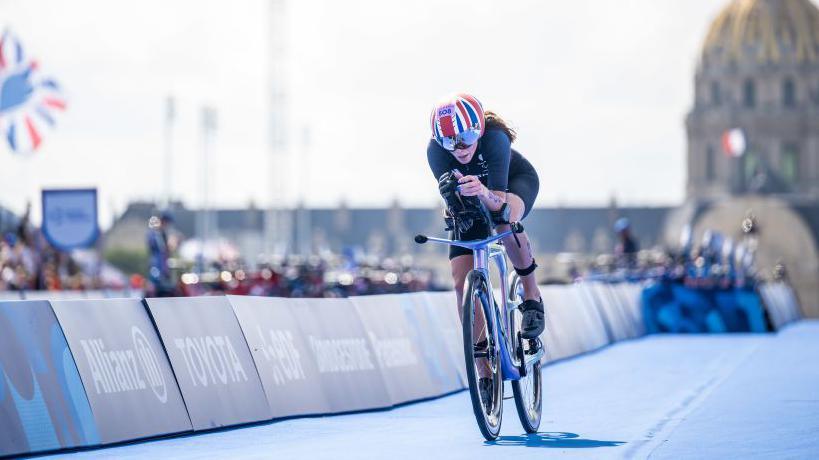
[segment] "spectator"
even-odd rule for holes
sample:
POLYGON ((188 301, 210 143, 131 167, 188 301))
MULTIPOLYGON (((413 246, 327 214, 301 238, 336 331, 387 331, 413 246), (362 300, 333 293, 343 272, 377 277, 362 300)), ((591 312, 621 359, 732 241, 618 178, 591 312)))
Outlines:
POLYGON ((169 238, 169 227, 173 220, 171 214, 167 212, 163 212, 160 216, 152 216, 149 220, 148 224, 147 243, 149 255, 149 266, 148 277, 154 287, 154 295, 158 297, 165 297, 177 295, 176 283, 173 279, 168 262, 173 249, 173 245, 169 238))
POLYGON ((614 252, 616 265, 620 268, 626 268, 631 269, 637 267, 637 254, 639 250, 638 243, 631 233, 630 222, 627 218, 623 217, 615 221, 614 230, 618 238, 614 252))

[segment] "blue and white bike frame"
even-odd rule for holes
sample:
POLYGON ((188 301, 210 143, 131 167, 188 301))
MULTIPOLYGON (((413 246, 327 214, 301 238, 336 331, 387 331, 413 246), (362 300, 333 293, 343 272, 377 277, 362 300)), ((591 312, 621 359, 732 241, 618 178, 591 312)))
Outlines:
POLYGON ((538 362, 545 353, 542 345, 534 354, 524 357, 522 363, 517 351, 519 347, 517 337, 512 337, 512 331, 513 311, 518 308, 520 302, 517 297, 517 293, 508 292, 511 281, 507 282, 507 265, 505 249, 497 241, 515 233, 514 229, 517 224, 513 224, 513 229, 479 240, 466 241, 429 237, 422 235, 416 236, 416 242, 423 243, 428 241, 457 246, 472 250, 474 254, 474 271, 482 276, 489 291, 483 294, 487 296, 483 303, 489 307, 484 311, 488 325, 492 324, 491 330, 494 342, 500 345, 500 357, 503 380, 518 380, 525 376, 534 363, 538 362), (495 263, 499 271, 501 283, 502 306, 496 305, 489 271, 490 259, 495 263))

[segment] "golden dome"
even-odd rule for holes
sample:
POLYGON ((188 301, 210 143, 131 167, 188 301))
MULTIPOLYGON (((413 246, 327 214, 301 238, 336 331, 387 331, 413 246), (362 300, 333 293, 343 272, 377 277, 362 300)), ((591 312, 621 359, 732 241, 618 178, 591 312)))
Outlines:
POLYGON ((747 59, 758 64, 787 62, 794 63, 819 63, 819 9, 809 0, 734 0, 719 13, 711 25, 703 47, 704 63, 719 62, 723 63, 743 61, 747 59))

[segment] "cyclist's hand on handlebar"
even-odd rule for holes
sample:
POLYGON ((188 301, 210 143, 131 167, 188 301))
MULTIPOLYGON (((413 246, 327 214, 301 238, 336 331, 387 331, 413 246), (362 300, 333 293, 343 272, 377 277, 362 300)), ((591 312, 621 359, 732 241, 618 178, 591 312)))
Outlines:
POLYGON ((457 181, 453 180, 453 176, 448 172, 441 175, 438 182, 439 190, 440 194, 446 199, 457 189, 457 181))
POLYGON ((458 180, 460 193, 464 196, 484 196, 489 190, 482 184, 477 176, 470 175, 468 176, 463 176, 458 180))

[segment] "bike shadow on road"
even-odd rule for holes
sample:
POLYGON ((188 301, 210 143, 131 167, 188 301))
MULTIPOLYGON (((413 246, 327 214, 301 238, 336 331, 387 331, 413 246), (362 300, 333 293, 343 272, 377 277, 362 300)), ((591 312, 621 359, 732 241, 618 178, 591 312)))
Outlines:
POLYGON ((485 445, 514 446, 556 448, 585 448, 614 447, 626 443, 621 441, 605 441, 580 438, 578 434, 566 432, 539 432, 537 433, 514 436, 500 436, 494 441, 486 441, 485 445))

